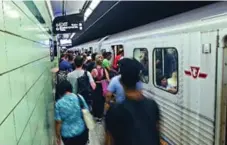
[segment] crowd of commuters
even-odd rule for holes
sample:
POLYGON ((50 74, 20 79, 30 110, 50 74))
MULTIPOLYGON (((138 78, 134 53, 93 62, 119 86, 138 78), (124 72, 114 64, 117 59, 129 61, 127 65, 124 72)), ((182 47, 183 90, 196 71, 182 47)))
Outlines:
POLYGON ((160 145, 159 132, 159 109, 157 104, 151 99, 146 99, 142 94, 141 71, 143 70, 143 66, 136 60, 132 58, 124 58, 124 53, 121 49, 116 56, 112 59, 112 52, 105 52, 102 54, 92 53, 90 52, 81 54, 73 52, 68 52, 62 55, 59 62, 59 70, 57 74, 56 101, 55 108, 55 116, 56 134, 58 145, 60 145, 62 140, 65 145, 86 145, 89 141, 89 132, 81 110, 86 109, 90 111, 97 123, 104 123, 106 128, 105 145, 160 145))

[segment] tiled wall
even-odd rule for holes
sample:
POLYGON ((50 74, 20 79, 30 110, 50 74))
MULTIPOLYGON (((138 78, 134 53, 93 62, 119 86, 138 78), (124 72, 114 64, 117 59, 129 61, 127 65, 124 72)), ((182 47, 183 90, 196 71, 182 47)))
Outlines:
POLYGON ((53 131, 53 122, 51 125, 52 114, 53 106, 52 87, 51 80, 52 78, 50 70, 53 65, 50 61, 49 54, 49 46, 43 42, 50 40, 50 36, 46 31, 43 24, 41 25, 25 5, 22 1, 1 1, 0 2, 0 145, 50 145, 51 137, 50 133, 53 131))

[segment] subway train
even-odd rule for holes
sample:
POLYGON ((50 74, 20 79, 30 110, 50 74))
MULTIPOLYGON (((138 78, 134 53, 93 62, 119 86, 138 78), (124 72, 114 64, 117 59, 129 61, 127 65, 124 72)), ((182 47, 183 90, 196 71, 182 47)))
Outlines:
POLYGON ((226 145, 226 108, 227 86, 227 2, 219 2, 214 4, 210 5, 177 15, 142 26, 115 34, 76 46, 70 49, 89 49, 95 52, 111 51, 115 57, 119 49, 124 49, 124 57, 134 57, 144 65, 145 71, 143 74, 143 92, 146 97, 154 99, 159 105, 161 112, 161 123, 162 144, 179 145, 226 145))

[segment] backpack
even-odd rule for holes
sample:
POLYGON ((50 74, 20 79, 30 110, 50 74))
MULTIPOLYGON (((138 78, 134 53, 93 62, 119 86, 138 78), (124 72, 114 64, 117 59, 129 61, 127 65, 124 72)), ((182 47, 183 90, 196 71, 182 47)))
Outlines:
POLYGON ((89 100, 91 100, 92 91, 91 86, 90 84, 88 74, 87 76, 87 71, 85 71, 83 75, 81 77, 77 78, 77 93, 83 96, 87 103, 89 100))
POLYGON ((57 76, 57 84, 61 83, 62 81, 67 80, 68 71, 60 71, 62 70, 58 71, 57 76))
MULTIPOLYGON (((57 77, 56 80, 56 85, 60 84, 62 81, 67 80, 68 71, 61 71, 61 70, 57 72, 56 77, 57 77)), ((56 102, 59 98, 60 100, 60 96, 59 93, 58 89, 56 86, 55 100, 56 102)))

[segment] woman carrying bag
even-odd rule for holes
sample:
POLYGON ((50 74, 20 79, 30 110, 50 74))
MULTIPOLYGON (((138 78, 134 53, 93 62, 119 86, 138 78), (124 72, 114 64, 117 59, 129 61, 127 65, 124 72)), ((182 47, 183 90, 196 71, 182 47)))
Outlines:
POLYGON ((103 58, 102 55, 96 55, 96 65, 94 69, 93 69, 91 73, 94 79, 96 84, 96 88, 93 93, 93 114, 96 119, 97 122, 100 123, 102 122, 102 120, 104 113, 105 94, 107 91, 107 87, 109 80, 109 75, 106 69, 103 68, 102 65, 103 58))
MULTIPOLYGON (((91 125, 87 127, 85 121, 84 116, 86 117, 88 115, 84 115, 84 110, 88 110, 88 106, 82 96, 76 95, 72 93, 72 88, 71 84, 67 81, 63 81, 57 86, 58 88, 61 99, 59 99, 55 105, 55 121, 56 133, 57 141, 58 145, 61 145, 61 138, 64 144, 65 145, 86 145, 88 141, 88 129, 91 125)), ((89 114, 89 111, 85 111, 85 114, 89 114)))

